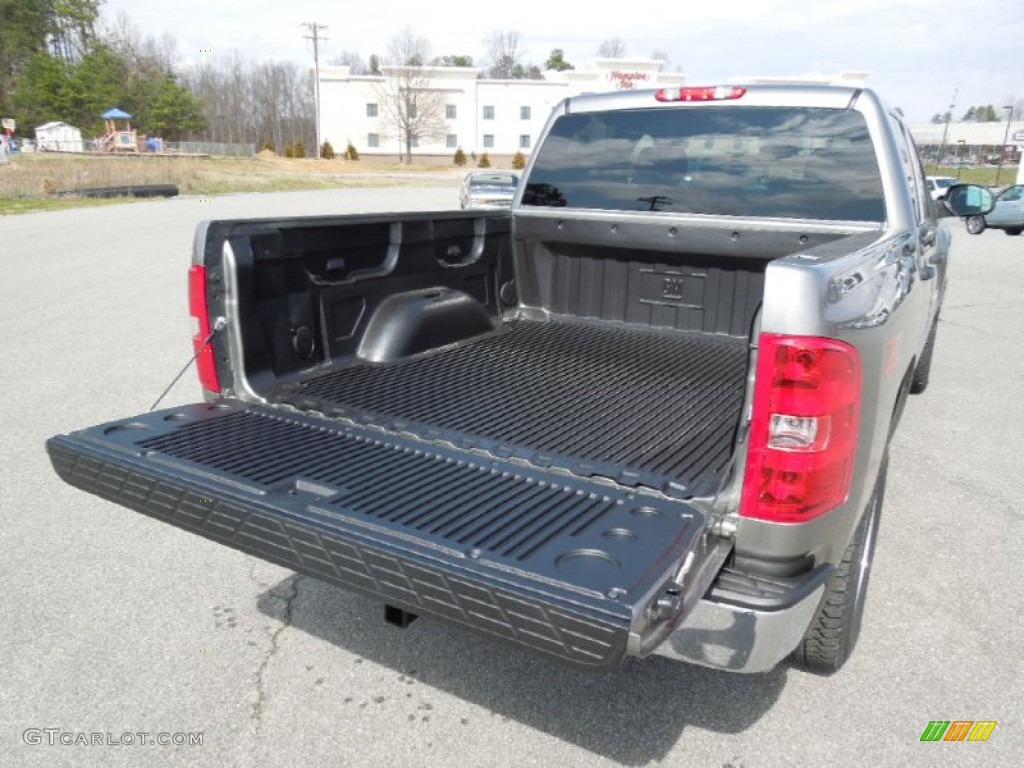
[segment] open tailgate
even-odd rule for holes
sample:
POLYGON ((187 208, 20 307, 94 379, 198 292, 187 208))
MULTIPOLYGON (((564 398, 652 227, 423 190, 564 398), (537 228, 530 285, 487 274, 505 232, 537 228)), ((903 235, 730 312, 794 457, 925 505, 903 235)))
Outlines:
POLYGON ((55 470, 68 483, 103 498, 283 566, 369 596, 409 612, 457 624, 586 668, 612 668, 627 654, 643 655, 676 624, 701 589, 682 578, 688 567, 706 555, 705 516, 683 502, 461 448, 297 412, 229 399, 155 412, 51 438, 46 446, 55 470))

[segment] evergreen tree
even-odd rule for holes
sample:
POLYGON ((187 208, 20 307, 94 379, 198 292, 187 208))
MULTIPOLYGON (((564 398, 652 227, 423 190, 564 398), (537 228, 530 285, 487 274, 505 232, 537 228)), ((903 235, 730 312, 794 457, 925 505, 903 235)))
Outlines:
POLYGON ((574 66, 565 60, 563 49, 557 48, 552 50, 545 64, 545 69, 558 71, 573 70, 574 66))

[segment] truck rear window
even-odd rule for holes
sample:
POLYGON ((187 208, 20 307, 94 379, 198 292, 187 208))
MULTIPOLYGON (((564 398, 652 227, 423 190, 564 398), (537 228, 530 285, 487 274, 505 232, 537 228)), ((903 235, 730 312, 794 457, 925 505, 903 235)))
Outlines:
POLYGON ((707 106, 676 109, 646 109, 570 114, 559 117, 540 149, 523 193, 522 205, 633 211, 654 211, 743 216, 866 221, 884 221, 885 212, 879 168, 864 118, 855 111, 818 108, 707 106))

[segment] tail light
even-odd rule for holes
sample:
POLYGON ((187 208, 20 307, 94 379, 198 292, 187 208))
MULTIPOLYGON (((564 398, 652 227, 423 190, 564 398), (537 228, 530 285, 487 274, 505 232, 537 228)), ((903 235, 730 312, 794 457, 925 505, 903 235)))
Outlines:
POLYGON ((760 337, 748 454, 741 504, 741 516, 777 522, 803 522, 820 516, 842 504, 848 497, 856 452, 861 394, 861 361, 856 349, 841 341, 820 337, 789 336, 764 333, 760 337))
POLYGON ((211 326, 207 302, 206 279, 206 267, 202 265, 193 265, 189 272, 189 297, 190 315, 197 320, 197 328, 193 340, 193 348, 195 353, 199 378, 203 389, 215 392, 220 391, 211 336, 211 326))

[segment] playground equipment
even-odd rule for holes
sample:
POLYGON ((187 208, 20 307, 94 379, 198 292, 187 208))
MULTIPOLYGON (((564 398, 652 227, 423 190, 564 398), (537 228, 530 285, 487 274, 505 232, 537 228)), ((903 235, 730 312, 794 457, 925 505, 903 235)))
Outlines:
POLYGON ((139 152, 137 131, 131 128, 130 120, 132 116, 117 108, 113 108, 102 115, 106 125, 106 134, 96 141, 96 148, 101 151, 112 152, 139 152))

